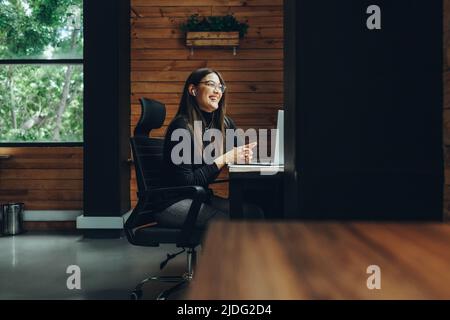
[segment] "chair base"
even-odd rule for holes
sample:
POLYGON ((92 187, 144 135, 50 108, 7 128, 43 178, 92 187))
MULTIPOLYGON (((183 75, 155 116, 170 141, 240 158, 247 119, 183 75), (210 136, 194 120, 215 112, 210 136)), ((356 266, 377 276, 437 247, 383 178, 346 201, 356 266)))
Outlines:
POLYGON ((193 276, 182 275, 184 276, 153 276, 145 279, 135 287, 134 291, 131 293, 130 298, 132 300, 138 300, 142 299, 143 293, 142 288, 147 282, 151 281, 155 281, 171 283, 176 283, 176 285, 170 288, 163 291, 157 296, 156 300, 167 300, 170 295, 184 288, 184 286, 188 285, 193 276))
POLYGON ((135 288, 130 295, 130 300, 138 300, 142 299, 143 295, 142 288, 147 282, 154 281, 173 283, 176 283, 176 285, 172 287, 161 292, 156 298, 156 300, 167 300, 169 296, 175 292, 180 290, 189 284, 193 277, 193 272, 194 266, 196 262, 196 252, 194 248, 189 248, 187 252, 187 272, 180 276, 152 276, 145 279, 138 284, 135 288))

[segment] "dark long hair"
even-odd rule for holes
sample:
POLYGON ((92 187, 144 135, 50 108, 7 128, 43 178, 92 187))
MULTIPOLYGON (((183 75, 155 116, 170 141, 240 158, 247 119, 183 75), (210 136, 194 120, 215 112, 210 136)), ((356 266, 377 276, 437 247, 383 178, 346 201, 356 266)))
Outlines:
MULTIPOLYGON (((219 72, 210 68, 201 68, 192 72, 185 82, 182 96, 179 104, 179 108, 175 117, 181 116, 186 119, 189 128, 193 134, 194 138, 201 140, 201 137, 196 137, 196 133, 194 133, 194 121, 202 121, 204 128, 207 125, 195 97, 189 93, 189 87, 191 84, 197 87, 202 79, 209 74, 214 73, 218 76, 221 84, 225 87, 225 81, 219 72)), ((213 111, 213 121, 212 128, 219 129, 222 133, 222 137, 225 137, 225 126, 224 121, 226 110, 226 92, 224 92, 219 102, 219 106, 217 110, 213 111)))

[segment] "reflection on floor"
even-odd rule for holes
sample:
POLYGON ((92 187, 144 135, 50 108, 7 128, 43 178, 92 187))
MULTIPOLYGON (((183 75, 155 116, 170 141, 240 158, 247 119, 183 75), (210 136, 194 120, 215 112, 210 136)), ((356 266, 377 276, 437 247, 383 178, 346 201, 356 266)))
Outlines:
MULTIPOLYGON (((167 253, 173 253, 180 250, 173 245, 162 245, 158 247, 139 247, 129 244, 125 238, 115 239, 86 239, 78 234, 42 234, 30 233, 0 238, 0 299, 129 299, 129 294, 137 283, 149 275, 180 275, 184 272, 186 264, 186 255, 182 254, 171 260, 163 270, 159 271, 159 263, 165 259, 167 253), (67 280, 72 274, 67 273, 67 268, 72 265, 80 266, 81 275, 81 289, 68 289, 67 280)), ((143 299, 154 299, 160 292, 172 285, 152 282, 145 285, 143 299)), ((174 295, 170 299, 182 299, 184 292, 174 295)))

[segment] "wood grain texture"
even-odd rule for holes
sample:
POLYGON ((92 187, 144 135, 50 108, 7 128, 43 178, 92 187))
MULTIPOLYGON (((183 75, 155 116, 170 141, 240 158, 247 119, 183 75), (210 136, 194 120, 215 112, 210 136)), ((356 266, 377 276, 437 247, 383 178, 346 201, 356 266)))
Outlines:
MULTIPOLYGON (((176 26, 172 28, 157 28, 153 29, 145 28, 140 28, 135 25, 131 27, 131 32, 132 38, 139 39, 158 39, 165 38, 174 39, 179 38, 181 39, 185 37, 185 33, 183 32, 176 26)), ((249 27, 246 37, 251 38, 274 38, 278 37, 283 34, 283 27, 252 27, 254 28, 249 27)))
MULTIPOLYGON (((283 103, 284 92, 283 77, 283 1, 253 0, 248 1, 230 0, 199 0, 181 1, 131 0, 133 12, 130 18, 131 30, 131 115, 130 132, 132 133, 140 114, 139 97, 156 99, 167 105, 167 115, 163 127, 153 132, 151 136, 164 137, 167 126, 176 114, 185 80, 193 70, 203 67, 213 68, 221 72, 227 84, 228 115, 233 118, 238 127, 245 129, 252 128, 274 128, 276 124, 276 111, 283 103), (186 44, 185 34, 178 28, 192 13, 204 16, 234 14, 239 21, 246 21, 249 25, 247 36, 239 40, 237 55, 233 56, 231 49, 209 48, 195 48, 193 56, 186 44)), ((216 193, 223 197, 228 197, 228 184, 212 185, 216 193)), ((131 195, 133 206, 136 202, 136 186, 134 171, 131 180, 131 195)), ((222 171, 219 178, 227 178, 227 171, 222 171)))
POLYGON ((205 6, 203 7, 220 6, 228 6, 232 7, 234 6, 238 7, 243 6, 251 7, 256 6, 281 6, 284 2, 281 0, 185 0, 181 2, 177 0, 132 0, 132 6, 160 7, 160 6, 183 7, 198 7, 205 6))
MULTIPOLYGON (((184 39, 168 39, 163 42, 158 39, 133 39, 131 42, 131 48, 134 49, 185 49, 185 44, 182 40, 184 39)), ((239 49, 282 49, 283 45, 283 39, 251 39, 246 38, 239 40, 239 49)), ((189 68, 190 72, 193 68, 189 68)))
POLYGON ((218 222, 211 225, 208 231, 195 277, 190 287, 188 299, 249 299, 450 299, 450 250, 450 225, 443 224, 329 223, 310 223, 218 222), (381 290, 369 290, 366 285, 369 275, 366 268, 371 265, 378 265, 381 270, 381 290))
POLYGON ((23 229, 26 231, 46 231, 44 232, 53 231, 67 231, 72 232, 77 229, 76 228, 76 222, 74 221, 57 221, 53 222, 39 221, 38 222, 32 221, 26 221, 28 222, 24 222, 23 229))
POLYGON ((172 7, 168 6, 150 7, 137 5, 132 1, 134 11, 138 13, 138 15, 132 13, 131 18, 136 18, 143 19, 148 18, 171 17, 169 18, 178 17, 186 18, 194 14, 198 14, 202 16, 209 15, 219 15, 234 14, 237 18, 258 17, 267 17, 269 13, 273 17, 283 17, 283 9, 282 4, 275 6, 240 6, 236 7, 228 6, 189 6, 191 7, 175 6, 172 7))
MULTIPOLYGON (((180 17, 172 15, 173 16, 157 16, 148 18, 144 17, 140 17, 139 19, 133 19, 131 26, 138 28, 169 28, 178 27, 182 24, 186 22, 186 16, 182 16, 180 17)), ((250 25, 254 27, 279 27, 283 25, 283 20, 282 16, 278 16, 270 20, 260 16, 256 17, 249 16, 245 17, 245 21, 250 25)), ((141 11, 146 9, 140 8, 141 11)))
POLYGON ((0 154, 10 154, 11 158, 0 161, 0 203, 13 202, 24 202, 26 210, 81 210, 83 205, 83 147, 0 147, 0 154))

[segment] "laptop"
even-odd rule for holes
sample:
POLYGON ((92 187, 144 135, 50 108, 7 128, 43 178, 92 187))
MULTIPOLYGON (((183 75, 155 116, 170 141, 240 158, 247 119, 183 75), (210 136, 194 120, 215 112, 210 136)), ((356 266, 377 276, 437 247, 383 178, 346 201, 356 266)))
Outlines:
POLYGON ((273 160, 266 162, 251 162, 241 165, 264 166, 284 166, 284 110, 278 110, 277 119, 277 132, 275 140, 275 148, 273 160))

